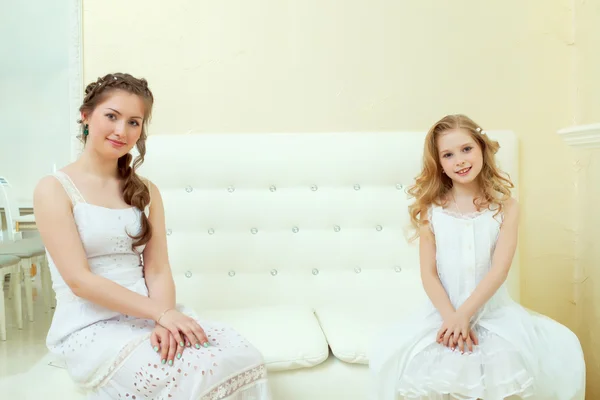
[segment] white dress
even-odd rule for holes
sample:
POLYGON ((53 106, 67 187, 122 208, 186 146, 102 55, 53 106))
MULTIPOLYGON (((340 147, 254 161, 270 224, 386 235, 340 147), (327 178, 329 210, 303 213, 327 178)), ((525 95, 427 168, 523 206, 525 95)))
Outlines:
MULTIPOLYGON (((120 314, 76 296, 64 282, 49 254, 47 254, 57 301, 55 312, 46 342, 49 350, 63 360, 73 380, 92 399, 218 400, 266 400, 270 398, 262 356, 252 345, 232 329, 222 324, 198 319, 193 312, 180 305, 178 310, 196 319, 207 335, 210 345, 207 349, 185 348, 181 359, 175 358, 172 366, 161 364, 160 354, 153 350, 149 338, 155 325, 154 321, 120 314)), ((60 171, 53 175, 59 180, 72 200, 74 217, 92 272, 111 280, 143 296, 148 296, 140 254, 131 250, 132 240, 126 233, 135 234, 139 232, 141 211, 135 208, 111 209, 86 203, 68 176, 60 171)))
MULTIPOLYGON (((510 397, 550 400, 572 400, 581 397, 585 389, 585 366, 582 349, 577 337, 564 326, 546 317, 527 310, 512 300, 504 284, 471 321, 480 342, 471 353, 454 351, 436 342, 436 335, 443 322, 439 313, 430 301, 412 317, 388 327, 373 343, 370 353, 370 367, 374 380, 373 397, 378 400, 413 399, 474 399, 499 400, 510 397)), ((486 210, 466 216, 459 216, 435 205, 430 210, 431 227, 435 235, 437 267, 440 279, 455 309, 466 300, 489 270, 502 219, 494 210, 486 210)))

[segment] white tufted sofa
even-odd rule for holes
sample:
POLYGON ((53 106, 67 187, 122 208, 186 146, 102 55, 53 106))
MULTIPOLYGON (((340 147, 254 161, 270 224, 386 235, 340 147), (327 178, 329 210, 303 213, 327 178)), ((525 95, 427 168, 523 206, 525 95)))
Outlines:
MULTIPOLYGON (((366 399, 369 381, 366 352, 374 334, 388 323, 400 318, 425 296, 420 282, 417 244, 408 244, 405 237, 409 225, 406 189, 420 170, 424 133, 394 133, 204 134, 160 135, 148 138, 146 162, 140 172, 160 188, 165 206, 169 250, 179 301, 196 309, 202 317, 227 322, 246 336, 262 351, 268 366, 274 398, 279 400, 338 399, 366 399)), ((517 140, 512 132, 492 132, 492 136, 502 144, 498 160, 516 182, 517 176, 517 140)), ((518 281, 512 277, 512 289, 518 300, 518 281)), ((519 276, 515 262, 513 277, 519 276)))
MULTIPOLYGON (((337 400, 368 399, 369 380, 366 352, 374 334, 387 324, 399 319, 426 297, 419 281, 418 243, 408 244, 406 238, 409 223, 405 190, 420 170, 424 133, 394 132, 387 133, 213 134, 155 135, 148 139, 146 160, 140 171, 160 188, 165 206, 170 259, 177 287, 178 301, 192 307, 204 318, 224 321, 245 335, 264 355, 275 400, 337 400)), ((490 136, 500 142, 499 162, 517 184, 517 140, 512 132, 489 132, 490 136)), ((63 388, 69 387, 64 370, 45 366, 45 373, 52 373, 63 388)), ((518 254, 512 269, 510 289, 518 301, 518 254)))

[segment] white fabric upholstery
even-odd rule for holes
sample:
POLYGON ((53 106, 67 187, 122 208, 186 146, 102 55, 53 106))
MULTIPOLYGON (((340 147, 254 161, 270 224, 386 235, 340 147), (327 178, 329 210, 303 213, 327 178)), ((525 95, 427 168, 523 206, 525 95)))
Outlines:
MULTIPOLYGON (((371 343, 371 339, 389 322, 392 315, 399 318, 406 313, 402 308, 390 307, 383 304, 371 304, 367 301, 364 305, 352 307, 340 306, 327 306, 316 309, 316 314, 327 339, 329 345, 334 356, 347 363, 368 364, 367 352, 371 343)), ((411 302, 406 304, 416 304, 411 302)))
POLYGON ((315 366, 325 361, 329 354, 327 341, 311 309, 305 306, 275 306, 273 307, 260 307, 248 309, 240 309, 222 310, 202 313, 202 317, 208 319, 217 319, 235 327, 238 332, 248 338, 250 342, 259 347, 264 356, 268 371, 284 371, 315 366), (265 335, 265 330, 269 331, 269 335, 265 335))

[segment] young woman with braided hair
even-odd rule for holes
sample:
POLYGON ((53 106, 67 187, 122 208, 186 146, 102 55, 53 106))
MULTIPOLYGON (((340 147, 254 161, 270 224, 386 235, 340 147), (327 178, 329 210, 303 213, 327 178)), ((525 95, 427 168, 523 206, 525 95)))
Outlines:
POLYGON ((73 380, 94 399, 204 399, 259 400, 270 399, 262 356, 251 344, 233 330, 218 323, 199 320, 191 311, 176 303, 175 289, 167 253, 164 209, 160 193, 156 186, 136 174, 136 170, 144 161, 147 123, 150 119, 154 98, 145 80, 118 73, 104 76, 87 86, 83 103, 80 109, 84 150, 78 160, 38 182, 34 195, 36 222, 46 247, 57 303, 47 341, 48 349, 64 361, 73 380), (130 152, 135 144, 140 155, 133 162, 130 152))

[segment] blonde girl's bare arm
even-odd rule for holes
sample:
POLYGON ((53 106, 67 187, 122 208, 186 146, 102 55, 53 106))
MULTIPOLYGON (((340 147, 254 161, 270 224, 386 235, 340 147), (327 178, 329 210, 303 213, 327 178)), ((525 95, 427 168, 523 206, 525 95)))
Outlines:
POLYGON ((504 216, 495 250, 493 256, 490 270, 477 286, 469 298, 460 306, 458 311, 470 318, 493 296, 502 284, 506 281, 513 259, 516 249, 518 238, 519 205, 517 201, 512 198, 504 204, 504 216))
POLYGON ((439 278, 436 261, 436 246, 434 233, 428 223, 420 228, 420 241, 419 245, 420 259, 420 269, 422 282, 426 293, 444 320, 445 320, 455 312, 455 310, 449 299, 448 295, 439 278))

